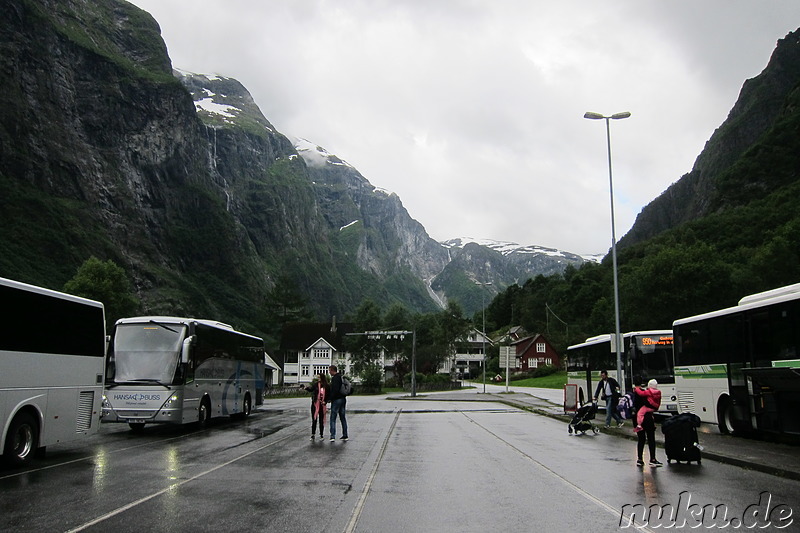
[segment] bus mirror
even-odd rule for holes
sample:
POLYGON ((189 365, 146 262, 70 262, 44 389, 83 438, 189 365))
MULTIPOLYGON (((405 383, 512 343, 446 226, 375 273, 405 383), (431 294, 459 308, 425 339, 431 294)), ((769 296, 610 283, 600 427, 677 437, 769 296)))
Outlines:
POLYGON ((188 363, 190 359, 191 348, 196 338, 193 334, 193 336, 187 337, 183 342, 181 356, 181 363, 188 363))

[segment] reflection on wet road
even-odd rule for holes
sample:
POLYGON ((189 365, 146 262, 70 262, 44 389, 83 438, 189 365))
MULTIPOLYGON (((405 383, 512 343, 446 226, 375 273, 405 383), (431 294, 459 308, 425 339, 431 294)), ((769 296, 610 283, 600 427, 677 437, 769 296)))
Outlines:
MULTIPOLYGON (((0 528, 4 531, 227 531, 404 531, 571 530, 590 526, 604 532, 620 528, 623 508, 677 506, 690 493, 694 505, 725 505, 730 517, 739 517, 768 490, 774 505, 800 502, 800 483, 709 461, 699 465, 672 465, 661 469, 635 468, 635 443, 605 435, 569 436, 562 422, 495 403, 412 400, 394 401, 383 398, 355 396, 348 399, 349 442, 311 441, 307 398, 273 400, 245 421, 220 420, 205 428, 152 427, 135 434, 122 425, 106 425, 83 446, 51 446, 47 458, 23 470, 0 470, 0 528)), ((781 531, 797 530, 797 522, 781 531)))

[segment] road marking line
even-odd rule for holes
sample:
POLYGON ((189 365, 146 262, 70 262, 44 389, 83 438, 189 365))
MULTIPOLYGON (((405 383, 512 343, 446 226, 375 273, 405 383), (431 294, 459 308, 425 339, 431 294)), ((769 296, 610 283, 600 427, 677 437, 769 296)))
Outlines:
MULTIPOLYGON (((609 512, 617 518, 620 517, 621 511, 614 508, 605 502, 597 498, 542 463, 538 461, 528 454, 496 434, 492 431, 473 419, 464 412, 462 413, 467 419, 527 459, 540 467, 592 502, 609 512)), ((633 525, 636 530, 648 533, 656 533, 652 530, 643 525, 637 525, 634 520, 633 525)), ((635 518, 632 515, 631 520, 635 518)))
POLYGON ((81 531, 122 513, 130 509, 173 490, 185 484, 198 479, 242 459, 260 451, 294 437, 301 431, 297 430, 283 437, 237 457, 209 469, 184 480, 173 484, 166 488, 144 497, 118 508, 92 520, 67 531, 67 533, 73 533, 81 531))
POLYGON ((381 461, 388 446, 389 439, 393 432, 402 411, 402 409, 399 409, 385 438, 372 470, 355 506, 349 522, 347 526, 344 530, 344 533, 353 533, 364 507, 367 497, 381 461))

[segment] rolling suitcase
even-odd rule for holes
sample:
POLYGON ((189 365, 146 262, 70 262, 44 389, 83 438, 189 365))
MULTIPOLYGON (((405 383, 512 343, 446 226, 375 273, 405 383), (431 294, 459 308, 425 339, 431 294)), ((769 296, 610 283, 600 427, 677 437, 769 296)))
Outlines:
POLYGON ((701 449, 697 433, 697 428, 700 424, 700 420, 698 416, 690 413, 685 413, 668 418, 662 423, 662 431, 664 435, 664 446, 668 464, 673 461, 680 462, 694 462, 701 463, 701 449))

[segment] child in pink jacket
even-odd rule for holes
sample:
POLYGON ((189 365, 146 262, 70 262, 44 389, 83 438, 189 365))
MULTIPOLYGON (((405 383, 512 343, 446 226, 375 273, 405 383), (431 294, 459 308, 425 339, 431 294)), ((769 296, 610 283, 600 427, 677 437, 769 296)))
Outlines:
POLYGON ((647 389, 637 387, 633 389, 635 393, 643 401, 643 405, 638 409, 636 417, 637 422, 633 432, 638 432, 642 430, 642 424, 644 417, 647 413, 657 411, 660 407, 662 394, 658 388, 658 384, 655 379, 651 379, 648 383, 647 389))

